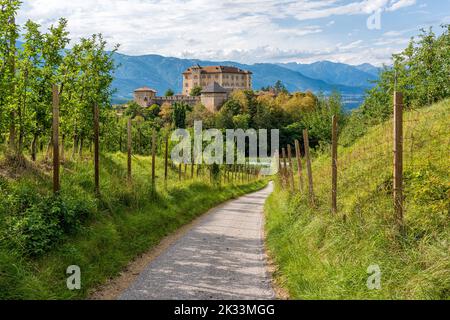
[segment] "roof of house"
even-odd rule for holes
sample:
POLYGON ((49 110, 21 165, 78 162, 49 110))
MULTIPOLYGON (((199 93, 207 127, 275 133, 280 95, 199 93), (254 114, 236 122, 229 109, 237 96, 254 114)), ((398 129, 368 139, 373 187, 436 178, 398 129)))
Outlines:
POLYGON ((156 93, 157 91, 151 88, 147 87, 141 87, 143 88, 139 88, 134 91, 135 92, 152 92, 156 93))
POLYGON ((183 74, 188 74, 192 73, 192 71, 199 68, 201 73, 226 73, 245 74, 252 74, 252 72, 245 70, 240 69, 236 67, 226 66, 209 66, 201 67, 200 65, 196 65, 187 69, 183 74))
POLYGON ((202 93, 227 93, 228 91, 217 83, 218 82, 214 82, 214 83, 209 85, 202 90, 202 93))

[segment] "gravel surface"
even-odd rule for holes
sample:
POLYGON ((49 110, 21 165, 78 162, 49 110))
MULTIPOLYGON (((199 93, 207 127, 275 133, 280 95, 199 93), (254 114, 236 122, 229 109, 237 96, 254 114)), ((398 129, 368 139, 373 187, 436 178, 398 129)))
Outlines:
POLYGON ((188 300, 257 299, 271 299, 275 298, 270 276, 267 270, 263 236, 264 220, 263 209, 265 201, 274 188, 271 183, 266 189, 228 202, 212 210, 202 218, 200 222, 169 248, 149 264, 132 285, 119 296, 119 300, 171 300, 184 299, 188 300))

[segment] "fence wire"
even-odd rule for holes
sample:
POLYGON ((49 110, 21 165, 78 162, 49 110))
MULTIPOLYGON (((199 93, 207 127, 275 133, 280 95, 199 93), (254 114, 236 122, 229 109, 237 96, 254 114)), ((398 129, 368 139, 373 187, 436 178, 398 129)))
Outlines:
MULTIPOLYGON (((337 178, 337 212, 342 215, 358 215, 363 219, 361 208, 386 215, 386 219, 393 216, 394 206, 393 201, 379 201, 393 194, 394 146, 394 119, 392 117, 383 123, 370 128, 366 134, 349 147, 338 141, 337 178)), ((430 201, 433 201, 433 188, 448 187, 450 162, 450 136, 449 132, 450 124, 450 106, 445 106, 437 110, 431 107, 414 110, 408 110, 403 113, 403 211, 405 215, 415 202, 414 200, 418 192, 429 193, 430 201), (424 185, 425 181, 435 181, 430 185, 424 185)), ((332 163, 331 154, 332 150, 330 145, 328 152, 314 156, 312 170, 315 206, 324 206, 332 209, 332 163)), ((298 193, 305 198, 309 197, 306 164, 303 156, 301 160, 302 178, 305 184, 302 190, 295 153, 292 160, 293 166, 289 166, 289 158, 285 163, 281 153, 279 181, 283 187, 298 193), (292 173, 294 177, 294 187, 290 182, 292 173)))

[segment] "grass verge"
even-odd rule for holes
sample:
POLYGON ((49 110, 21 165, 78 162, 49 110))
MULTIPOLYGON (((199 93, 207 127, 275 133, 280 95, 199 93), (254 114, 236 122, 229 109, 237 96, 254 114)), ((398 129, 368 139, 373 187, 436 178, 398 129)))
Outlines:
POLYGON ((17 175, 5 174, 5 167, 0 178, 0 188, 3 196, 0 202, 0 234, 2 241, 0 247, 0 299, 82 299, 87 297, 91 291, 108 279, 114 277, 134 258, 158 244, 161 239, 215 206, 225 201, 262 188, 266 185, 265 180, 236 185, 230 184, 215 185, 209 183, 209 174, 200 172, 199 178, 178 180, 178 172, 170 169, 167 190, 163 184, 164 169, 162 160, 158 158, 157 171, 157 193, 152 193, 150 175, 151 161, 145 157, 133 157, 133 184, 126 184, 126 158, 122 153, 102 155, 101 185, 102 195, 100 201, 94 198, 92 179, 93 170, 90 158, 64 164, 62 175, 62 193, 58 199, 52 198, 49 172, 44 169, 46 163, 41 163, 31 170, 26 170, 17 175), (81 268, 82 290, 69 291, 66 285, 66 268, 74 264, 81 268), (55 223, 54 216, 61 217, 55 223))
POLYGON ((275 275, 293 299, 450 299, 450 215, 449 184, 450 180, 448 150, 448 131, 450 115, 450 101, 446 100, 433 106, 405 114, 405 207, 404 230, 400 231, 396 226, 392 206, 392 155, 390 143, 383 145, 384 138, 391 136, 392 126, 388 123, 370 129, 368 134, 349 147, 339 149, 340 169, 338 191, 339 215, 333 216, 330 212, 330 157, 326 154, 318 154, 313 163, 314 180, 317 203, 316 208, 310 208, 306 195, 297 193, 292 194, 278 185, 266 204, 266 217, 267 243, 278 269, 275 275), (367 285, 369 276, 368 269, 370 265, 378 265, 381 271, 381 290, 370 290, 367 285), (361 155, 361 160, 356 160, 356 155, 361 155), (347 159, 351 165, 343 165, 347 159))

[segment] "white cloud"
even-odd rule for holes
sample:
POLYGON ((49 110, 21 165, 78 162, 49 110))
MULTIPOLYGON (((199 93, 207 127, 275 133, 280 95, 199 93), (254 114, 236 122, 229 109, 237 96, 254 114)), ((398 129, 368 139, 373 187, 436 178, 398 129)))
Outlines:
MULTIPOLYGON (((394 11, 413 4, 416 0, 344 0, 293 0, 145 0, 81 0, 73 1, 51 0, 34 0, 25 2, 19 16, 19 21, 23 23, 27 19, 32 19, 46 27, 56 22, 59 17, 66 17, 69 22, 69 30, 74 41, 94 33, 102 33, 112 46, 117 43, 121 44, 120 51, 127 54, 141 54, 156 53, 168 56, 172 56, 220 60, 230 59, 248 63, 253 62, 292 60, 308 58, 315 54, 329 56, 335 59, 349 59, 365 48, 362 44, 362 40, 339 46, 335 43, 344 40, 349 30, 343 30, 341 40, 328 35, 323 32, 334 28, 327 28, 335 24, 335 20, 327 22, 320 20, 332 16, 359 15, 368 15, 378 9, 394 11)), ((375 55, 362 56, 365 60, 375 55)))
POLYGON ((387 8, 388 11, 393 11, 406 7, 411 6, 416 4, 416 0, 392 0, 391 3, 390 7, 387 8))

